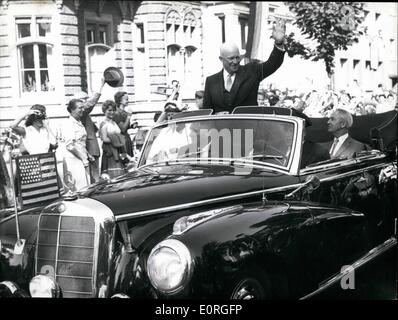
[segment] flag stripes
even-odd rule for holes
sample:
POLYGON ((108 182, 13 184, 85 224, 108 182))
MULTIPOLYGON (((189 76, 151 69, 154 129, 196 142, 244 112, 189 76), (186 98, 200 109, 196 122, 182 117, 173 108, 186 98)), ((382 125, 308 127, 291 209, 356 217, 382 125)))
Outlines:
POLYGON ((54 194, 46 196, 45 196, 32 199, 28 200, 25 200, 24 203, 26 205, 41 202, 45 202, 55 200, 59 198, 58 194, 54 194))
POLYGON ((37 195, 52 191, 58 191, 58 187, 59 186, 55 185, 52 187, 42 188, 35 190, 34 190, 27 192, 22 192, 22 196, 25 198, 26 198, 33 195, 37 195))
POLYGON ((60 195, 57 174, 56 159, 54 153, 48 153, 44 154, 41 154, 22 156, 16 159, 18 177, 18 183, 19 197, 23 205, 32 205, 58 199, 60 195))

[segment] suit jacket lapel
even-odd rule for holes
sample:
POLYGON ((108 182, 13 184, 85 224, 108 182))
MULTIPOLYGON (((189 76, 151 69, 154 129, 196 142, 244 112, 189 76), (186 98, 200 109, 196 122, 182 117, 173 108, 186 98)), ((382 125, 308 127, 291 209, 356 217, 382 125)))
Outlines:
POLYGON ((343 143, 339 149, 338 148, 336 155, 335 153, 335 157, 340 157, 341 154, 348 148, 351 143, 351 137, 347 137, 347 138, 343 143))
POLYGON ((219 97, 219 104, 223 104, 224 96, 224 83, 223 72, 223 68, 217 75, 217 80, 216 82, 217 84, 214 89, 216 91, 216 95, 215 96, 219 97))
POLYGON ((247 75, 241 67, 237 72, 236 75, 235 80, 231 89, 231 93, 230 91, 231 97, 231 101, 232 101, 234 105, 236 101, 235 100, 237 94, 242 83, 243 82, 246 80, 247 76, 247 75))

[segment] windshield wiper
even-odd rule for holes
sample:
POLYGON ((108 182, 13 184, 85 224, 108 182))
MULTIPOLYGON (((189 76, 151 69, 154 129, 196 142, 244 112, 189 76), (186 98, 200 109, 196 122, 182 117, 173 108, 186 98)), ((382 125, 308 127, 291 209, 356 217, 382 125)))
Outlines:
POLYGON ((255 155, 249 155, 244 157, 233 159, 240 161, 238 160, 254 159, 258 158, 271 159, 282 159, 285 157, 277 155, 261 154, 257 154, 255 155))
MULTIPOLYGON (((265 159, 273 159, 282 160, 285 158, 282 156, 277 155, 261 154, 257 154, 255 155, 251 155, 244 157, 233 159, 232 158, 231 164, 233 164, 235 162, 246 162, 247 160, 258 159, 256 158, 265 159)), ((281 162, 280 162, 281 164, 283 163, 281 162)))
POLYGON ((143 167, 138 167, 137 170, 144 171, 146 173, 154 173, 158 174, 158 172, 149 166, 153 165, 151 163, 150 165, 142 166, 143 167))

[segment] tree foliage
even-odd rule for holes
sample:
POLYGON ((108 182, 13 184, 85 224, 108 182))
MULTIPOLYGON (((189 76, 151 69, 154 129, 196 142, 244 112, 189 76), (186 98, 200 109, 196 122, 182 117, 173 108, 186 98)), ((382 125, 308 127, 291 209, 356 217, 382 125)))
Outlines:
POLYGON ((336 50, 346 50, 348 46, 358 41, 358 37, 363 34, 358 27, 363 21, 365 17, 363 8, 364 4, 360 2, 287 2, 285 3, 296 16, 296 20, 293 22, 309 40, 315 40, 316 44, 316 48, 311 48, 308 44, 304 44, 297 40, 293 32, 286 36, 286 42, 287 52, 290 57, 298 55, 306 59, 312 59, 313 61, 324 60, 326 69, 329 77, 333 74, 335 53, 336 50))

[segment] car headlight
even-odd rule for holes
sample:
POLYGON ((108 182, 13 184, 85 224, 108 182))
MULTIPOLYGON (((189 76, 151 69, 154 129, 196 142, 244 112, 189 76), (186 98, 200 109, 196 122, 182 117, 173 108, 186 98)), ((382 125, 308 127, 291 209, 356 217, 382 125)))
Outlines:
POLYGON ((192 262, 190 253, 187 247, 180 241, 173 239, 169 239, 161 242, 153 248, 149 256, 147 266, 147 270, 149 278, 153 286, 158 290, 164 293, 171 294, 180 291, 186 284, 190 276, 192 262))
POLYGON ((56 298, 60 297, 60 288, 58 284, 51 278, 47 276, 43 275, 38 275, 31 279, 31 280, 29 284, 29 290, 32 297, 43 298, 56 298))

